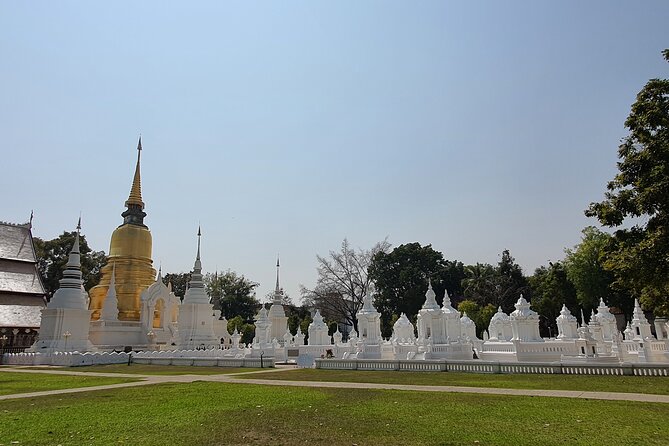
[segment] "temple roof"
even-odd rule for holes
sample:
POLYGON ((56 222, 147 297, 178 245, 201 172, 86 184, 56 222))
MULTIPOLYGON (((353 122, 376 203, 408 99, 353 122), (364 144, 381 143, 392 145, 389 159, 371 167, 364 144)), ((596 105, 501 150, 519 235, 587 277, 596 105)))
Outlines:
POLYGON ((0 292, 24 293, 44 295, 45 293, 40 277, 34 264, 0 259, 0 292))
POLYGON ((43 296, 45 292, 36 264, 36 259, 31 232, 31 224, 17 225, 0 222, 0 293, 35 294, 43 296))
POLYGON ((31 296, 11 294, 2 294, 0 297, 0 327, 15 327, 36 328, 40 326, 41 315, 41 311, 45 306, 43 298, 36 296, 31 296))
POLYGON ((40 326, 41 310, 46 307, 45 292, 36 264, 36 259, 31 232, 31 224, 17 225, 0 222, 0 327, 28 327, 32 328, 40 326))
POLYGON ((0 222, 0 259, 15 260, 29 262, 35 262, 36 258, 33 246, 29 224, 23 225, 15 225, 8 223, 0 222))

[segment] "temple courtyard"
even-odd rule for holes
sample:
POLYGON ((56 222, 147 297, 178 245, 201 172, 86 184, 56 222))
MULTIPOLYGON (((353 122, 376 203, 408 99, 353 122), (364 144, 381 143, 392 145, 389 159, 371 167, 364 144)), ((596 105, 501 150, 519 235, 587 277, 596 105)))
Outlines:
POLYGON ((270 369, 226 369, 207 367, 167 367, 131 364, 72 368, 0 367, 0 444, 61 445, 131 444, 136 445, 171 444, 333 444, 340 445, 393 444, 665 444, 669 434, 669 380, 657 377, 514 375, 487 375, 437 372, 433 373, 341 371, 284 368, 270 369))

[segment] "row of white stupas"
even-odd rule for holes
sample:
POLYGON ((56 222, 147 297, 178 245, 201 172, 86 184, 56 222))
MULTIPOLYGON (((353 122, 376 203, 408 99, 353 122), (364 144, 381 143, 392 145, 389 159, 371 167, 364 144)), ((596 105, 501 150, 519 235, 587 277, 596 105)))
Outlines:
POLYGON ((331 338, 321 314, 317 310, 308 329, 307 345, 299 327, 295 336, 289 332, 279 284, 278 263, 276 288, 270 309, 261 308, 255 320, 255 338, 250 346, 240 345, 241 335, 235 331, 231 336, 227 330, 227 321, 215 310, 204 288, 200 255, 200 235, 198 231, 198 248, 190 285, 182 302, 163 281, 160 272, 155 282, 141 294, 142 307, 140 322, 119 321, 113 276, 99 321, 91 321, 86 294, 82 285, 78 233, 57 291, 43 312, 39 338, 30 350, 45 354, 68 351, 105 351, 120 350, 129 345, 138 350, 173 350, 214 349, 223 357, 271 357, 278 361, 294 357, 303 358, 307 362, 315 357, 328 356, 351 359, 441 359, 470 360, 476 358, 504 362, 527 361, 547 362, 565 359, 588 362, 669 362, 668 323, 656 320, 657 339, 652 335, 650 325, 636 301, 632 319, 623 335, 618 331, 615 318, 602 300, 588 323, 580 325, 565 306, 556 320, 559 332, 556 338, 544 339, 539 336, 539 316, 522 296, 515 305, 516 310, 507 316, 500 309, 492 318, 483 339, 477 339, 474 321, 454 308, 446 292, 441 308, 430 283, 426 295, 426 299, 417 316, 416 328, 403 313, 394 325, 391 339, 383 340, 380 327, 380 313, 374 308, 371 295, 366 297, 357 316, 358 332, 352 331, 346 343, 338 329, 331 338))
POLYGON ((435 293, 429 283, 425 302, 417 316, 417 337, 415 327, 403 313, 394 325, 391 339, 385 340, 381 338, 380 315, 373 306, 371 295, 366 297, 357 316, 359 333, 352 331, 347 342, 342 342, 342 334, 337 330, 332 337, 328 336, 328 328, 318 311, 309 327, 308 345, 304 345, 304 336, 300 331, 293 337, 286 328, 282 341, 270 336, 272 322, 268 319, 266 310, 262 309, 256 322, 256 335, 252 349, 254 355, 260 352, 281 359, 285 358, 286 348, 298 348, 300 355, 321 356, 349 359, 441 359, 464 360, 478 358, 484 360, 507 362, 527 361, 546 362, 565 360, 572 362, 646 362, 669 363, 669 340, 667 336, 669 325, 664 319, 655 321, 659 340, 652 335, 650 325, 636 300, 632 319, 622 335, 617 329, 616 320, 602 299, 595 315, 594 310, 588 324, 580 324, 564 305, 557 320, 558 337, 545 339, 539 335, 539 315, 530 309, 530 305, 521 295, 515 306, 516 310, 508 316, 499 309, 492 318, 483 340, 476 337, 476 324, 465 314, 460 314, 452 305, 447 292, 441 308, 437 303, 435 293))

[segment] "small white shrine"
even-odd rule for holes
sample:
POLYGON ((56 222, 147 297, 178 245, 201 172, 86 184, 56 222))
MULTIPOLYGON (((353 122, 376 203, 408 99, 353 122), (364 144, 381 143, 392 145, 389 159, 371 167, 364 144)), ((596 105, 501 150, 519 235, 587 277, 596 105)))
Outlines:
POLYGON ((29 351, 44 353, 79 351, 96 351, 89 339, 89 329, 90 315, 82 278, 80 258, 80 237, 79 233, 81 225, 79 220, 75 240, 58 289, 45 309, 43 309, 39 334, 39 338, 29 351))
POLYGON ((276 281, 275 290, 273 296, 273 300, 267 316, 271 324, 270 335, 270 340, 277 339, 282 346, 285 342, 285 338, 288 328, 287 322, 288 318, 285 314, 285 311, 282 304, 284 294, 279 281, 279 270, 280 266, 279 259, 277 256, 276 271, 276 281))
POLYGON ((209 348, 220 347, 221 339, 216 336, 214 329, 214 309, 204 287, 200 254, 200 246, 201 232, 198 227, 198 243, 196 259, 190 282, 179 311, 178 329, 179 335, 178 348, 182 349, 209 348))

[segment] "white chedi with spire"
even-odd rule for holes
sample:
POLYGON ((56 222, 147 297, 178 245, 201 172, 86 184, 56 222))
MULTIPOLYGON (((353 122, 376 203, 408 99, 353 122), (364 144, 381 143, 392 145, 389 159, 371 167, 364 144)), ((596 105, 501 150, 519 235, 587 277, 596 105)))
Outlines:
POLYGON ((356 314, 358 331, 360 337, 359 342, 363 344, 376 345, 381 344, 383 341, 381 334, 380 323, 380 314, 373 305, 373 296, 371 290, 363 297, 363 305, 356 314))
POLYGON ((308 345, 331 345, 329 334, 328 336, 328 328, 321 315, 319 310, 316 310, 311 323, 308 327, 308 337, 307 341, 308 345))
POLYGON ((615 316, 611 313, 609 308, 604 302, 603 298, 600 298, 599 306, 597 308, 597 313, 595 317, 598 323, 600 324, 602 336, 605 341, 613 341, 617 338, 618 334, 617 322, 615 316))
POLYGON ((80 252, 80 239, 81 219, 79 219, 75 240, 61 279, 59 283, 59 288, 54 294, 46 309, 42 310, 42 315, 38 341, 31 347, 30 351, 46 353, 74 351, 82 352, 95 350, 89 339, 89 326, 91 312, 88 308, 82 278, 80 252))
POLYGON ((279 258, 277 255, 276 270, 276 281, 275 290, 273 296, 273 301, 268 313, 268 318, 271 324, 270 335, 270 339, 277 339, 280 344, 285 344, 284 336, 288 326, 287 324, 288 318, 285 314, 282 302, 284 295, 284 293, 280 285, 279 274, 280 265, 279 258))
POLYGON ((269 319, 268 312, 263 305, 260 310, 255 317, 255 335, 253 341, 254 345, 256 344, 263 348, 271 344, 272 340, 271 335, 271 322, 269 319))
POLYGON ((401 313, 400 317, 397 320, 393 325, 393 329, 391 338, 391 342, 396 343, 400 343, 405 344, 414 343, 416 338, 415 333, 415 328, 414 326, 407 317, 405 313, 401 313))
POLYGON ((214 330, 214 316, 213 307, 207 294, 203 283, 202 266, 200 255, 201 231, 198 227, 198 242, 197 253, 193 271, 191 277, 190 285, 185 295, 179 311, 179 343, 178 348, 183 349, 208 348, 220 346, 220 338, 217 337, 214 330))
POLYGON ((557 340, 570 339, 574 339, 578 338, 578 334, 577 330, 578 326, 578 322, 576 317, 572 315, 568 308, 563 304, 560 314, 561 315, 556 318, 556 322, 558 330, 557 340))
POLYGON ((515 306, 516 310, 510 314, 510 318, 513 334, 512 340, 527 342, 544 342, 539 333, 539 316, 537 313, 530 309, 530 305, 525 298, 521 294, 515 306))
POLYGON ((476 331, 476 326, 474 321, 470 318, 468 316, 466 312, 464 312, 460 318, 460 335, 463 339, 468 340, 477 340, 476 331))
POLYGON ((513 336, 512 328, 509 316, 502 311, 501 307, 498 307, 497 313, 491 318, 488 329, 488 340, 492 342, 499 341, 509 341, 513 336))
POLYGON ((112 268, 112 273, 108 290, 107 294, 103 303, 103 307, 101 311, 100 320, 108 321, 112 322, 114 321, 118 321, 118 300, 116 295, 115 266, 115 262, 112 268))
POLYGON ((428 287, 425 296, 425 301, 417 316, 418 334, 418 342, 422 344, 428 343, 437 344, 443 344, 447 342, 446 324, 444 318, 445 313, 441 309, 436 301, 436 294, 432 287, 431 281, 428 277, 428 287))
POLYGON ((639 341, 647 339, 653 339, 650 325, 639 303, 638 299, 635 299, 634 306, 633 314, 630 326, 632 330, 632 339, 639 341))

